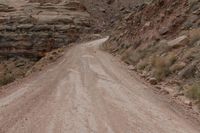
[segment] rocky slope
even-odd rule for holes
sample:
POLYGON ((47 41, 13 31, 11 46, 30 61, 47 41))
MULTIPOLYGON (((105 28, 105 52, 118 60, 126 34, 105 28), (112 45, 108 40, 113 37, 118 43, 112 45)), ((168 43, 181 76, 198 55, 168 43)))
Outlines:
POLYGON ((30 3, 23 2, 22 1, 23 5, 17 7, 13 7, 5 2, 2 4, 0 4, 0 45, 1 69, 1 75, 5 75, 6 79, 2 76, 0 76, 4 79, 0 79, 3 83, 0 84, 5 84, 11 77, 15 77, 15 78, 23 76, 29 68, 33 66, 33 64, 46 55, 46 54, 54 49, 60 48, 78 40, 81 34, 90 31, 90 16, 87 12, 86 9, 80 2, 72 0, 67 0, 59 2, 54 0, 52 4, 51 1, 43 1, 31 0, 30 3), (16 73, 14 70, 21 71, 16 73), (12 65, 8 65, 10 61, 12 65))
POLYGON ((137 7, 141 7, 144 3, 147 3, 152 0, 80 0, 86 7, 88 11, 91 15, 93 19, 94 19, 96 23, 95 28, 98 31, 103 31, 107 33, 113 28, 113 26, 117 24, 119 20, 123 19, 123 15, 124 16, 130 13, 136 9, 137 7))
MULTIPOLYGON (((103 45, 103 48, 116 55, 120 55, 125 62, 130 65, 130 69, 136 70, 142 77, 146 79, 152 84, 158 84, 157 87, 163 93, 171 93, 175 99, 183 99, 184 94, 195 99, 194 104, 200 101, 200 89, 199 85, 200 79, 200 31, 200 0, 155 0, 151 2, 143 4, 127 15, 116 25, 110 37, 109 41, 103 45)), ((192 103, 185 100, 183 101, 190 106, 192 103)))

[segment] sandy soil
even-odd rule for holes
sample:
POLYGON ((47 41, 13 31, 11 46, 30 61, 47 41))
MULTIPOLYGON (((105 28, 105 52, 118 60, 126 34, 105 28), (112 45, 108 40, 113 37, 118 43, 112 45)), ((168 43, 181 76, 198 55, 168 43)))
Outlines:
POLYGON ((171 107, 171 106, 160 99, 142 83, 132 77, 123 69, 123 65, 116 59, 110 55, 99 50, 97 46, 106 40, 106 38, 103 39, 74 46, 71 50, 70 50, 59 60, 57 64, 51 66, 42 72, 30 77, 19 85, 12 85, 6 89, 11 91, 5 95, 0 95, 0 133, 134 133, 199 133, 199 126, 190 121, 183 118, 181 114, 176 113, 171 107))

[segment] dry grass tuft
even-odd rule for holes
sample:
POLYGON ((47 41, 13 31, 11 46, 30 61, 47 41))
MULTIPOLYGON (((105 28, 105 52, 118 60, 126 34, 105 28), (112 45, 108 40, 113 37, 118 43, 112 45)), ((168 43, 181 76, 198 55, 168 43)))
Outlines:
POLYGON ((9 74, 5 75, 1 80, 0 78, 0 86, 6 85, 14 81, 15 81, 15 79, 13 75, 9 74))
POLYGON ((170 53, 166 56, 162 56, 164 57, 158 56, 154 56, 152 60, 152 65, 154 69, 154 76, 158 79, 156 80, 161 80, 167 76, 171 73, 170 70, 170 66, 173 65, 177 58, 176 58, 175 54, 171 53, 170 53))
POLYGON ((194 100, 198 100, 197 101, 200 105, 200 82, 198 83, 196 83, 187 87, 186 90, 186 96, 194 100))
POLYGON ((143 70, 147 67, 149 62, 148 61, 147 59, 143 59, 145 60, 141 60, 137 65, 137 69, 142 70, 143 70))
POLYGON ((194 29, 189 31, 190 44, 192 45, 196 42, 200 40, 200 28, 196 29, 194 29))

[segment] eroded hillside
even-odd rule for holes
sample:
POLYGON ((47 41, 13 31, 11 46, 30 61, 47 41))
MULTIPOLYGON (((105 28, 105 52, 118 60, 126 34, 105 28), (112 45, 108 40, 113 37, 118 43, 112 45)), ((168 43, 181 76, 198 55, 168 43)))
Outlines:
POLYGON ((94 27, 98 30, 106 32, 110 31, 114 26, 114 25, 118 24, 118 21, 122 20, 124 16, 136 10, 138 9, 136 8, 140 8, 145 4, 143 3, 148 3, 152 0, 80 0, 86 7, 88 11, 96 22, 96 27, 94 27))
MULTIPOLYGON (((142 7, 138 7, 135 11, 130 13, 116 25, 108 41, 104 44, 103 48, 114 54, 121 55, 123 61, 130 65, 130 69, 137 71, 142 77, 146 79, 152 84, 157 85, 157 87, 161 93, 168 93, 172 94, 174 98, 182 100, 184 94, 191 98, 195 99, 194 104, 198 103, 200 100, 200 90, 199 86, 200 78, 200 41, 200 0, 155 0, 150 3, 143 4, 142 7)), ((184 102, 190 106, 193 104, 184 99, 184 102)))

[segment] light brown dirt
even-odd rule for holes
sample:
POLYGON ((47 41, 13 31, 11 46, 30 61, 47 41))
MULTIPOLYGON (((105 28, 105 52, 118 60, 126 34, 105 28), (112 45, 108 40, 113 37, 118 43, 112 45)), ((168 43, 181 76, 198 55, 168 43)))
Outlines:
POLYGON ((42 72, 30 77, 19 85, 15 86, 14 84, 7 88, 8 92, 0 96, 0 133, 199 133, 200 130, 198 126, 191 121, 183 119, 182 114, 177 114, 170 105, 161 100, 143 84, 131 76, 124 70, 123 65, 110 55, 98 50, 98 45, 105 41, 106 38, 75 46, 60 59, 57 64, 51 66, 42 72))

